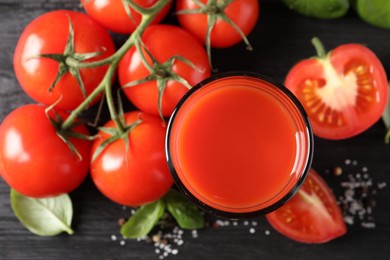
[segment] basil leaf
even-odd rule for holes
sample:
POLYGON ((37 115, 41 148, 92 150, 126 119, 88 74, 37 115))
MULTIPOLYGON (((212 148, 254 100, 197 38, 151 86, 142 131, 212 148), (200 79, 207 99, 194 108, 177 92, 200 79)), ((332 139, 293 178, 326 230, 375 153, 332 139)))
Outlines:
POLYGON ((170 190, 164 198, 166 202, 168 211, 176 221, 181 228, 186 229, 196 229, 203 228, 204 224, 204 218, 203 216, 196 206, 192 204, 189 200, 177 191, 175 190, 170 190))
POLYGON ((349 9, 349 0, 282 0, 289 8, 305 16, 324 19, 332 19, 341 17, 345 15, 349 9))
POLYGON ((387 29, 390 29, 390 0, 353 0, 353 6, 355 10, 362 20, 375 26, 387 29))
POLYGON ((159 200, 152 203, 141 206, 129 220, 122 226, 120 231, 123 237, 128 238, 141 238, 146 236, 153 228, 159 220, 163 215, 165 211, 165 202, 159 200))
POLYGON ((20 221, 28 230, 37 235, 44 236, 53 236, 65 231, 69 234, 73 234, 73 230, 70 228, 73 213, 72 202, 67 194, 60 195, 55 197, 43 198, 33 198, 23 195, 12 189, 11 190, 11 206, 14 213, 20 221))

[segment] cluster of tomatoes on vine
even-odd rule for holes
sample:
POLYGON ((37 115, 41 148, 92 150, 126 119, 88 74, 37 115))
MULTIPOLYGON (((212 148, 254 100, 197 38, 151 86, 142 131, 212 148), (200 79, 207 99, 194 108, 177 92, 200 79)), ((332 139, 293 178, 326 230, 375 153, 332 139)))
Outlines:
POLYGON ((259 7, 257 0, 217 1, 180 0, 175 2, 171 0, 153 1, 138 0, 134 1, 110 0, 102 7, 97 1, 81 0, 84 11, 57 10, 42 14, 26 26, 19 39, 14 54, 14 67, 16 78, 27 95, 38 103, 19 106, 3 120, 0 130, 0 171, 3 178, 13 189, 26 196, 38 198, 48 197, 70 192, 78 187, 90 172, 93 181, 101 192, 116 203, 128 206, 139 206, 159 199, 171 188, 173 181, 166 164, 164 145, 166 122, 179 100, 190 87, 211 75, 210 47, 227 47, 237 43, 251 31, 258 19, 259 7), (98 126, 96 135, 89 133, 86 123, 78 117, 91 106, 98 106, 100 102, 106 102, 111 118, 104 126, 98 126), (115 46, 111 33, 128 34, 130 38, 121 46, 115 46), (160 24, 164 17, 177 12, 179 25, 160 24), (112 86, 117 77, 120 84, 120 103, 114 101, 117 94, 112 86), (137 111, 123 111, 122 102, 130 102, 136 107, 137 111), (243 23, 238 16, 248 16, 253 17, 243 23), (211 22, 213 31, 207 27, 211 22), (205 38, 213 40, 206 44, 205 38), (225 25, 234 23, 234 28, 225 25))

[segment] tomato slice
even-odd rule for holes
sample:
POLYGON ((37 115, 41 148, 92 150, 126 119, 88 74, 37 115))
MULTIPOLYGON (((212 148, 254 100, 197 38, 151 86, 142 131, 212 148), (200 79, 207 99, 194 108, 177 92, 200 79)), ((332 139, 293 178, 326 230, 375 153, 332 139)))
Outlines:
POLYGON ((384 111, 388 98, 388 83, 386 73, 378 57, 368 48, 359 44, 343 44, 326 54, 323 50, 323 45, 317 40, 313 39, 313 44, 317 45, 318 57, 303 60, 293 66, 286 77, 285 84, 297 97, 305 108, 311 121, 314 134, 322 138, 335 140, 349 138, 361 133, 366 130, 379 120, 384 111))
POLYGON ((300 190, 293 198, 280 208, 266 215, 267 220, 278 232, 291 239, 299 242, 316 244, 330 241, 345 234, 347 230, 341 211, 333 194, 323 179, 316 173, 314 169, 311 169, 308 176, 300 190))

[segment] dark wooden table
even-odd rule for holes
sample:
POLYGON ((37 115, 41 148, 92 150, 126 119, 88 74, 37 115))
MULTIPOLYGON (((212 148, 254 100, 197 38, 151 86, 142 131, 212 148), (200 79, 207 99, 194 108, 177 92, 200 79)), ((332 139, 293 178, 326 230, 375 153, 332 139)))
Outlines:
MULTIPOLYGON (((358 173, 366 174, 373 184, 370 188, 370 195, 377 202, 371 213, 362 214, 362 219, 355 215, 353 224, 348 224, 348 234, 327 244, 317 245, 306 245, 292 241, 274 232, 263 217, 237 223, 229 222, 227 226, 221 225, 217 228, 208 228, 198 231, 196 238, 191 231, 184 231, 182 245, 171 245, 178 250, 178 255, 169 255, 170 259, 369 259, 387 259, 390 254, 390 187, 384 187, 390 180, 390 146, 383 143, 385 128, 380 120, 376 125, 357 137, 342 141, 327 141, 316 138, 313 167, 325 178, 338 197, 343 196, 346 190, 342 185, 350 176, 354 176, 358 173), (332 175, 332 169, 336 166, 342 167, 343 175, 336 177, 332 175)), ((229 49, 213 51, 215 65, 220 71, 239 70, 247 70, 260 72, 282 82, 292 64, 299 60, 314 55, 314 50, 309 40, 314 36, 318 36, 329 50, 340 44, 354 42, 365 44, 375 52, 382 61, 387 72, 390 73, 390 31, 373 27, 360 20, 352 10, 345 17, 335 20, 321 20, 306 18, 289 10, 280 1, 264 0, 261 4, 261 12, 260 19, 250 38, 255 50, 251 52, 245 50, 244 44, 240 44, 229 49)), ((89 178, 81 187, 70 194, 74 205, 74 219, 72 225, 76 233, 71 236, 64 234, 53 237, 38 237, 28 232, 16 218, 11 209, 9 199, 9 188, 4 181, 0 179, 0 259, 160 259, 153 244, 140 241, 123 240, 119 234, 118 219, 129 216, 131 209, 126 209, 107 200, 96 189, 89 178)), ((12 62, 14 47, 22 30, 31 20, 44 12, 62 8, 80 10, 77 0, 0 0, 0 121, 13 109, 23 104, 32 102, 22 91, 14 76, 12 62)), ((125 37, 114 36, 118 46, 125 37)), ((175 18, 171 18, 167 21, 172 22, 175 18)))

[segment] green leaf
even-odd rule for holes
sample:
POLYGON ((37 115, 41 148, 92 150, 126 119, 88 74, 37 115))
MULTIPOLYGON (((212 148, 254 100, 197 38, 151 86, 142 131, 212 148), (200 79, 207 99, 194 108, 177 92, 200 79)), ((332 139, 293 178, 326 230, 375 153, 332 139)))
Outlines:
POLYGON ((323 19, 332 19, 341 17, 345 15, 349 9, 349 0, 282 0, 289 8, 305 16, 323 19))
POLYGON ((145 237, 153 228, 157 223, 163 215, 165 211, 165 204, 161 199, 152 203, 141 206, 129 220, 122 226, 120 231, 123 237, 128 238, 132 238, 132 239, 145 237))
POLYGON ((353 0, 353 6, 355 10, 362 20, 373 25, 381 28, 390 29, 390 0, 353 0))
POLYGON ((175 190, 170 190, 164 198, 166 202, 168 211, 176 221, 181 228, 186 229, 198 229, 204 227, 204 218, 203 216, 196 206, 191 203, 188 199, 181 194, 175 190))
POLYGON ((62 232, 66 232, 73 235, 73 231, 70 226, 71 224, 73 212, 72 203, 68 195, 64 194, 55 197, 43 198, 33 198, 25 196, 12 189, 11 190, 11 206, 15 215, 26 228, 33 233, 40 236, 51 236, 56 235, 62 232))

